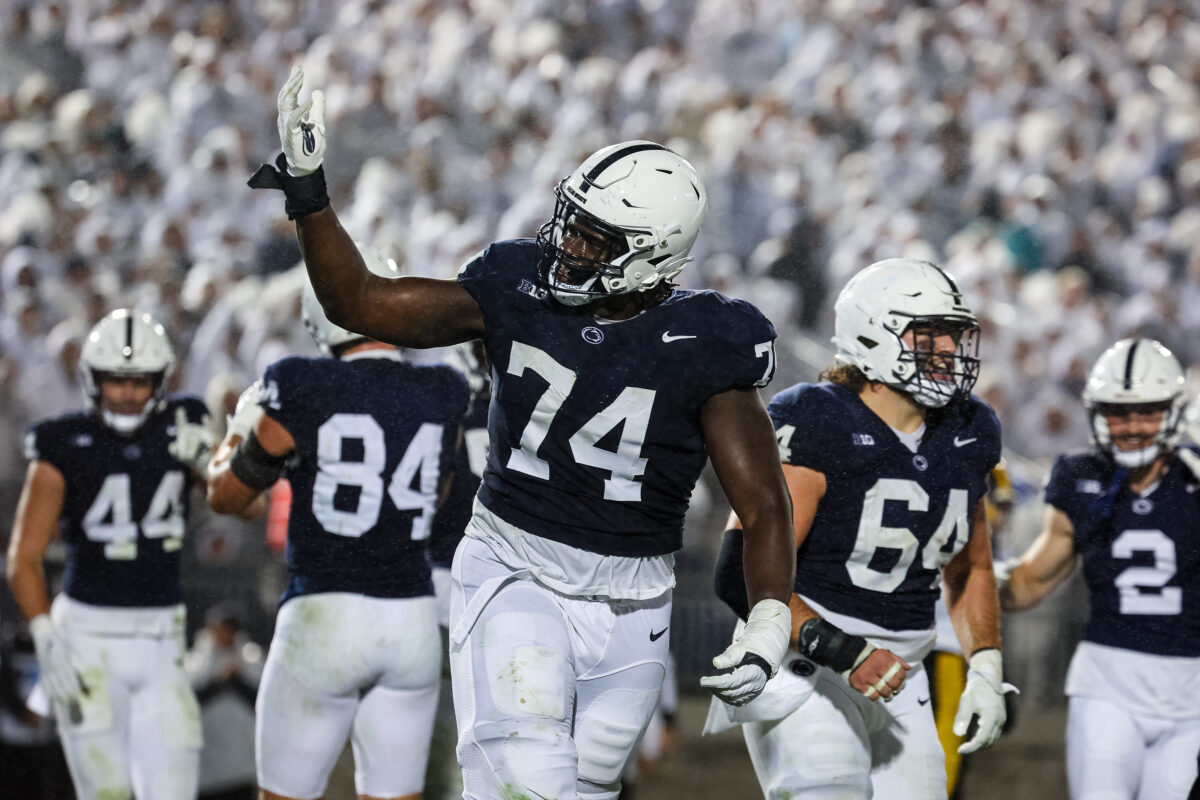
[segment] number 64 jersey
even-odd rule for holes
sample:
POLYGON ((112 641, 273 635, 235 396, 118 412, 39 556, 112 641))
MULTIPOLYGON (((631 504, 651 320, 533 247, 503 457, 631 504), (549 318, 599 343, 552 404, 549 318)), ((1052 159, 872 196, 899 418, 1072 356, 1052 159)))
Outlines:
POLYGON ((675 290, 661 303, 632 318, 613 322, 558 304, 539 286, 536 268, 540 251, 532 239, 495 243, 463 267, 457 279, 476 300, 484 315, 486 348, 493 367, 493 390, 489 416, 490 452, 478 500, 489 513, 527 533, 596 554, 619 557, 665 556, 681 547, 684 512, 707 457, 700 420, 701 407, 712 396, 734 388, 749 389, 767 384, 774 372, 773 327, 753 305, 708 291, 675 290))
POLYGON ((940 594, 940 569, 966 545, 974 509, 987 492, 987 476, 1001 456, 999 423, 989 407, 973 397, 929 413, 924 433, 915 453, 853 392, 839 384, 800 384, 778 393, 769 405, 784 463, 806 467, 825 474, 827 487, 798 556, 796 592, 832 612, 863 620, 890 631, 924 631, 934 627, 935 603, 940 594))

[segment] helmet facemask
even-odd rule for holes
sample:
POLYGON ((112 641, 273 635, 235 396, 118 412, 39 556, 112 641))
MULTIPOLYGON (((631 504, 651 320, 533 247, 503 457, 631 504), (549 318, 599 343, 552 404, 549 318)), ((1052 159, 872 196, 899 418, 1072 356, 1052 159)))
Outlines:
POLYGON ((1109 453, 1118 465, 1133 469, 1149 466, 1164 450, 1174 448, 1180 437, 1179 425, 1183 410, 1183 403, 1177 400, 1169 400, 1156 403, 1098 403, 1089 409, 1092 432, 1097 446, 1109 453), (1146 446, 1133 450, 1123 450, 1118 447, 1108 423, 1108 417, 1118 417, 1130 415, 1149 416, 1161 412, 1161 418, 1157 432, 1146 446))
POLYGON ((900 336, 901 352, 897 360, 896 376, 904 381, 896 387, 908 393, 920 405, 932 408, 941 408, 954 399, 969 396, 978 378, 980 365, 979 352, 980 329, 976 323, 959 318, 921 318, 912 320, 900 336))
POLYGON ((656 239, 648 231, 638 237, 646 244, 636 251, 631 248, 630 237, 626 231, 611 225, 584 211, 567 197, 562 184, 556 190, 556 207, 553 217, 542 226, 536 238, 542 250, 537 274, 558 301, 566 305, 582 305, 620 292, 614 290, 613 283, 623 284, 624 270, 630 259, 653 249, 656 239))
POLYGON ((167 382, 166 371, 147 373, 126 373, 85 370, 85 388, 94 408, 105 425, 121 436, 132 436, 138 432, 151 415, 165 406, 167 382), (151 394, 139 412, 123 413, 107 408, 104 401, 102 386, 103 382, 109 380, 122 380, 132 378, 147 378, 151 383, 151 394))

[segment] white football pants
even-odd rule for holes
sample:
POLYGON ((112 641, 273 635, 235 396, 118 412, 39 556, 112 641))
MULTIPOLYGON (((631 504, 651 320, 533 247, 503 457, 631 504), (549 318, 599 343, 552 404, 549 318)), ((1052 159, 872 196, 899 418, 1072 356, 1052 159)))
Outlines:
POLYGON ((521 796, 554 798, 558 800, 615 800, 623 768, 655 708, 665 672, 671 610, 671 592, 647 601, 585 599, 559 594, 518 575, 496 559, 486 544, 468 537, 460 546, 452 569, 454 581, 451 612, 451 671, 459 733, 458 758, 463 770, 464 800, 498 800, 521 796))
POLYGON ((292 598, 280 609, 256 704, 256 751, 259 788, 292 798, 317 798, 323 795, 330 772, 350 736, 355 764, 355 781, 358 794, 380 797, 404 796, 422 791, 438 694, 441 650, 434 597, 383 599, 345 593, 323 593, 292 598))
POLYGON ((815 690, 796 711, 777 721, 744 723, 743 731, 758 780, 768 800, 866 800, 873 797, 879 800, 946 800, 946 776, 944 756, 931 711, 928 677, 919 661, 909 673, 903 692, 888 703, 871 701, 850 687, 844 678, 826 668, 817 668, 815 690))
MULTIPOLYGON (((1067 753, 1068 778, 1071 797, 1077 800, 1185 800, 1197 775, 1197 754, 1200 750, 1200 720, 1179 721, 1154 717, 1133 715, 1113 703, 1091 697, 1071 696, 1068 707, 1067 753)), ((1178 691, 1195 691, 1194 687, 1181 686, 1178 691)))

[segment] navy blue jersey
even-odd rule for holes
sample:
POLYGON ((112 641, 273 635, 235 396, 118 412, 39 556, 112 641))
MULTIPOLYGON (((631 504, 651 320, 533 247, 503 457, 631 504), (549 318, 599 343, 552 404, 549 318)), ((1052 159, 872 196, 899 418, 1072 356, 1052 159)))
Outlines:
POLYGON ((891 630, 919 630, 933 627, 936 601, 940 595, 940 568, 967 544, 975 507, 986 494, 988 474, 1001 458, 1000 425, 990 407, 973 397, 929 413, 919 450, 914 454, 855 393, 837 384, 799 384, 777 394, 769 406, 784 462, 824 473, 827 485, 810 530, 798 554, 797 592, 836 612, 862 619, 891 630))
POLYGON ((92 412, 74 413, 37 423, 26 437, 26 457, 45 462, 59 471, 66 482, 59 532, 66 551, 63 591, 74 600, 100 606, 145 607, 173 605, 181 602, 180 556, 193 478, 191 469, 168 454, 168 445, 174 440, 176 409, 182 406, 191 422, 201 422, 208 412, 197 397, 179 396, 169 398, 164 410, 152 414, 136 434, 127 437, 116 434, 92 412))
POLYGON ((447 495, 435 516, 428 549, 432 566, 449 568, 458 544, 471 517, 473 504, 485 466, 488 446, 487 425, 489 394, 473 396, 462 426, 462 437, 455 455, 454 475, 447 495))
POLYGON ((269 366, 264 375, 260 406, 292 435, 297 452, 286 473, 293 489, 286 552, 290 580, 280 602, 306 593, 347 592, 388 599, 433 594, 425 545, 436 506, 440 479, 451 469, 455 441, 469 397, 465 380, 448 365, 420 366, 405 363, 387 352, 387 357, 313 358, 288 357, 269 366))
POLYGON ((478 498, 494 515, 532 534, 600 554, 654 557, 680 548, 684 514, 707 455, 700 423, 700 408, 713 395, 736 388, 749 389, 767 384, 774 372, 773 327, 753 305, 712 292, 674 291, 665 301, 626 321, 609 322, 554 302, 538 284, 536 271, 539 249, 531 239, 494 244, 462 268, 458 279, 480 305, 485 321, 485 345, 494 374, 489 419, 490 452, 478 498))
POLYGON ((1095 643, 1158 655, 1200 657, 1200 504, 1196 479, 1182 462, 1175 458, 1157 487, 1144 496, 1131 491, 1109 457, 1093 452, 1060 456, 1055 462, 1045 490, 1045 502, 1067 514, 1074 528, 1075 549, 1082 557, 1090 608, 1083 638, 1095 643))

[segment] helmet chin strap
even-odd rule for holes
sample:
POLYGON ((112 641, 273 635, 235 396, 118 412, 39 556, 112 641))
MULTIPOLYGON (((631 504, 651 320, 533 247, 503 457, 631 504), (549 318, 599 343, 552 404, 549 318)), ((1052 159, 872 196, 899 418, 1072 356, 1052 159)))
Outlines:
POLYGON ((951 387, 948 393, 938 388, 944 384, 922 376, 918 376, 902 388, 920 405, 931 408, 942 408, 948 403, 955 393, 955 389, 951 387))
MULTIPOLYGON (((118 434, 127 435, 134 433, 139 429, 149 415, 149 407, 138 414, 120 414, 104 409, 100 412, 104 423, 118 434)), ((147 402, 147 406, 152 405, 147 402)))
POLYGON ((1112 447, 1112 454, 1115 462, 1119 465, 1128 468, 1138 468, 1150 465, 1157 457, 1160 451, 1160 446, 1157 442, 1137 451, 1122 451, 1112 447))

